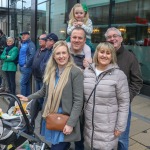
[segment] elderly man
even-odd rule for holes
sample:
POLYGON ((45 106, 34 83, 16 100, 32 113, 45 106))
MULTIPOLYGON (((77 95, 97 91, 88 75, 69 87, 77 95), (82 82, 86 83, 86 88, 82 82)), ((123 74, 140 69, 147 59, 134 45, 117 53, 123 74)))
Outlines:
MULTIPOLYGON (((85 58, 85 55, 83 49, 85 45, 86 39, 86 34, 84 30, 85 29, 83 29, 79 27, 78 27, 74 29, 73 29, 70 37, 70 41, 69 45, 70 51, 74 60, 75 64, 81 68, 82 69, 83 69, 89 65, 92 61, 92 59, 90 58, 85 58)), ((81 131, 81 141, 75 142, 75 150, 84 150, 84 146, 83 129, 83 122, 80 123, 81 131)))
MULTIPOLYGON (((133 99, 138 93, 139 95, 140 90, 142 87, 142 79, 138 62, 136 58, 135 59, 135 55, 127 50, 125 50, 124 46, 121 44, 123 40, 121 33, 117 28, 111 27, 106 31, 105 36, 106 40, 112 43, 113 43, 114 46, 116 50, 117 60, 117 62, 121 70, 126 74, 128 81, 130 93, 130 99, 131 103, 133 99)), ((129 111, 128 120, 126 129, 119 138, 118 146, 118 150, 128 150, 129 142, 129 135, 131 116, 131 108, 130 106, 129 111)))
POLYGON ((32 71, 32 66, 33 58, 35 54, 35 47, 34 43, 30 40, 30 36, 29 32, 27 32, 25 31, 20 34, 22 37, 22 41, 21 46, 19 52, 19 63, 21 75, 20 88, 21 86, 21 94, 25 96, 31 95, 30 94, 30 90, 31 92, 30 87, 31 87, 30 84, 30 79, 32 71))

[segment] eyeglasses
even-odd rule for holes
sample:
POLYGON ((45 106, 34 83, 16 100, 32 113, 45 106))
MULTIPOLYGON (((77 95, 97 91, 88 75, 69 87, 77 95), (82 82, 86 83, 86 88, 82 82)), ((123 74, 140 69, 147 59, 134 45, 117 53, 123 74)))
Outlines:
POLYGON ((46 41, 46 38, 39 38, 38 36, 38 40, 42 40, 46 41))
POLYGON ((122 37, 119 35, 115 34, 111 36, 107 36, 106 39, 109 40, 113 38, 116 39, 118 37, 122 37))

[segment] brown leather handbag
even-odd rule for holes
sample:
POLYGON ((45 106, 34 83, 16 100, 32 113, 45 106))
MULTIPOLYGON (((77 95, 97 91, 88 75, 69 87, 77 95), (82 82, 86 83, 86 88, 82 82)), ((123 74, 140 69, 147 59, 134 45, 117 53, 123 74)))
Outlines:
POLYGON ((46 118, 46 127, 47 129, 52 130, 63 131, 64 127, 66 124, 69 117, 68 115, 53 113, 52 114, 48 114, 46 118))

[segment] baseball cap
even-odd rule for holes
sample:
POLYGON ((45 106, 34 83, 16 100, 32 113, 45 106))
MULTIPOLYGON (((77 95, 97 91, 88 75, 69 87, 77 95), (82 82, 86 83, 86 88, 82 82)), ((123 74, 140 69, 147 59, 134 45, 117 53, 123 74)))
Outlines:
POLYGON ((30 33, 27 31, 22 31, 24 32, 20 33, 20 35, 27 34, 29 35, 30 33))
POLYGON ((53 40, 53 41, 57 42, 58 40, 58 38, 56 34, 52 33, 51 33, 47 35, 46 38, 47 39, 53 40))

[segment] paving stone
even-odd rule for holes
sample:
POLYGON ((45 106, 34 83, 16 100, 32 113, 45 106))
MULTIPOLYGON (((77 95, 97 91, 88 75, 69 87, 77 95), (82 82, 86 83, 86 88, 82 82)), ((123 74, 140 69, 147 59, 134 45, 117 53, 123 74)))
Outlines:
POLYGON ((135 144, 136 142, 136 141, 130 138, 129 142, 129 146, 131 146, 135 144))
POLYGON ((130 149, 128 150, 146 150, 146 147, 138 143, 136 143, 128 148, 130 149))
POLYGON ((138 142, 141 143, 146 146, 150 146, 150 129, 146 131, 148 132, 146 133, 140 133, 134 136, 132 136, 132 140, 133 139, 138 142))
POLYGON ((140 133, 141 132, 149 129, 150 128, 150 124, 145 122, 138 119, 139 120, 132 121, 131 123, 130 136, 131 137, 135 135, 140 133))

